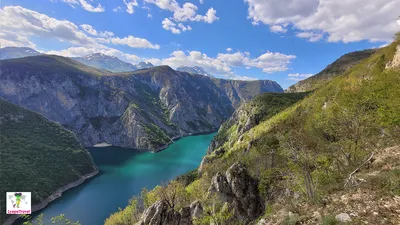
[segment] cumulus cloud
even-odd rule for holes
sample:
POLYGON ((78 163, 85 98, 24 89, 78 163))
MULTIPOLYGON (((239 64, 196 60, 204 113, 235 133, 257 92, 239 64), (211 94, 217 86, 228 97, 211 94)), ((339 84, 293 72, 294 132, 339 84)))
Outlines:
POLYGON ((287 78, 288 80, 299 81, 303 80, 312 76, 314 75, 312 74, 302 74, 296 73, 294 74, 288 74, 288 78, 287 78))
POLYGON ((191 27, 182 23, 184 22, 201 22, 212 23, 219 19, 216 14, 217 12, 214 8, 209 8, 205 15, 201 15, 197 13, 198 8, 195 4, 188 2, 184 3, 182 6, 175 0, 143 0, 147 3, 151 3, 159 7, 160 9, 168 11, 173 12, 173 16, 166 18, 162 21, 163 28, 170 31, 175 34, 179 34, 183 32, 181 31, 191 30, 191 27))
POLYGON ((399 25, 396 20, 400 6, 400 1, 396 0, 349 0, 343 1, 321 0, 244 0, 248 5, 248 16, 254 24, 262 23, 270 26, 271 31, 276 30, 277 26, 281 26, 290 24, 291 28, 299 31, 297 37, 306 38, 311 41, 316 41, 321 39, 326 36, 326 40, 330 42, 342 42, 346 43, 364 40, 375 41, 390 41, 395 33, 400 29, 399 25))
POLYGON ((4 31, 0 31, 0 39, 1 47, 9 47, 7 46, 14 47, 25 47, 36 48, 36 45, 27 38, 23 36, 21 36, 14 32, 10 31, 2 30, 4 31))
POLYGON ((255 58, 250 58, 250 53, 246 52, 235 52, 237 53, 218 54, 217 58, 223 62, 227 63, 227 65, 235 67, 250 67, 262 69, 263 72, 270 73, 288 70, 288 65, 290 64, 291 60, 297 57, 294 55, 288 55, 280 53, 272 52, 267 52, 255 58))
POLYGON ((79 26, 85 31, 85 32, 94 36, 97 36, 97 32, 91 25, 85 24, 83 24, 79 26))
POLYGON ((5 6, 0 11, 0 18, 1 16, 0 24, 2 36, 0 37, 3 39, 2 43, 6 43, 10 46, 13 41, 16 45, 35 46, 30 40, 33 37, 38 37, 46 39, 55 39, 59 41, 68 43, 77 46, 83 46, 89 48, 104 48, 105 43, 117 45, 126 45, 133 48, 144 48, 159 49, 160 45, 154 44, 145 39, 131 36, 125 37, 115 37, 113 32, 107 31, 98 31, 88 24, 83 24, 79 26, 67 20, 58 20, 41 13, 18 6, 5 6))
POLYGON ((131 36, 129 36, 122 38, 116 37, 111 39, 111 43, 114 44, 125 45, 129 46, 133 48, 144 48, 159 49, 160 47, 159 45, 155 44, 153 44, 147 40, 142 38, 139 38, 131 36))
POLYGON ((322 33, 308 32, 300 32, 296 34, 297 37, 302 38, 308 39, 311 42, 315 42, 321 40, 323 38, 323 34, 322 33))
POLYGON ((285 33, 287 32, 287 28, 286 30, 283 26, 278 25, 274 25, 270 27, 271 32, 278 33, 285 33))
POLYGON ((226 51, 229 52, 233 51, 233 49, 231 48, 227 48, 226 51))

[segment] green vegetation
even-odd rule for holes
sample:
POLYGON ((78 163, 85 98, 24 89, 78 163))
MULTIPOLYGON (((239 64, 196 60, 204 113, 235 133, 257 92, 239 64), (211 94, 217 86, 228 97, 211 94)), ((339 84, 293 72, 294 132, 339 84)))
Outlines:
POLYGON ((317 74, 304 80, 300 81, 294 85, 290 86, 287 90, 289 92, 297 92, 312 91, 319 88, 324 86, 328 82, 333 79, 333 78, 342 74, 355 65, 356 65, 376 52, 376 49, 368 49, 366 50, 353 52, 346 54, 328 66, 323 70, 317 74))
MULTIPOLYGON (((0 99, 0 172, 0 193, 4 193, 8 191, 21 191, 32 192, 32 203, 35 204, 39 203, 63 186, 77 180, 86 174, 95 171, 95 167, 89 153, 77 141, 75 135, 71 132, 65 129, 59 124, 49 121, 44 117, 38 114, 27 110, 0 99)), ((5 198, 0 198, 0 205, 1 211, 0 224, 4 223, 5 207, 5 198)))
MULTIPOLYGON (((64 225, 81 225, 79 222, 79 221, 74 222, 65 217, 64 213, 63 215, 62 213, 61 215, 53 217, 50 220, 51 224, 64 225)), ((25 225, 34 225, 32 224, 39 225, 44 225, 45 223, 45 221, 43 219, 44 214, 39 214, 41 215, 37 216, 35 220, 32 220, 32 217, 29 215, 22 215, 22 218, 26 221, 22 224, 25 225)))
MULTIPOLYGON (((222 127, 212 143, 212 150, 199 176, 187 175, 163 187, 157 187, 151 191, 145 191, 142 196, 146 208, 158 200, 169 199, 168 194, 174 188, 174 203, 171 208, 176 210, 196 200, 200 200, 205 210, 202 216, 193 222, 197 223, 234 224, 237 219, 232 218, 227 206, 208 194, 211 178, 218 172, 224 173, 234 162, 241 161, 253 177, 259 180, 258 187, 266 205, 279 204, 293 206, 289 210, 296 213, 284 215, 283 224, 298 224, 309 218, 304 217, 295 202, 317 207, 325 202, 324 197, 342 190, 352 188, 352 178, 348 178, 352 171, 358 170, 372 154, 386 147, 400 144, 400 74, 399 70, 385 68, 386 64, 392 60, 399 40, 377 51, 368 58, 353 66, 341 75, 336 77, 311 93, 286 95, 266 94, 239 108, 232 117, 222 127), (287 196, 285 192, 296 193, 299 197, 287 196)), ((383 178, 376 178, 376 182, 370 181, 371 189, 387 196, 399 193, 399 170, 390 170, 380 174, 383 178)), ((322 217, 323 224, 335 224, 338 222, 331 216, 322 217)), ((270 215, 273 207, 266 207, 265 215, 270 215)), ((118 217, 115 213, 111 218, 118 217)))
POLYGON ((162 146, 171 143, 171 140, 161 128, 160 128, 153 123, 149 125, 151 126, 145 127, 145 130, 147 134, 150 138, 149 137, 150 144, 157 146, 162 146))

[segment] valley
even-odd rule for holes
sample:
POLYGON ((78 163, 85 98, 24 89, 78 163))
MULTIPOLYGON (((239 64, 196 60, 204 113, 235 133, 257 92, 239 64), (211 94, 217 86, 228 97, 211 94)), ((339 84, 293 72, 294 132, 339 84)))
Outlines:
MULTIPOLYGON (((400 204, 400 166, 399 162, 400 128, 400 74, 399 69, 400 41, 398 33, 396 39, 386 47, 349 53, 339 58, 316 75, 292 85, 285 92, 277 82, 269 80, 244 81, 215 78, 200 67, 181 66, 175 70, 165 65, 155 66, 145 63, 138 65, 120 63, 118 58, 97 53, 78 59, 26 51, 27 58, 19 51, 15 53, 17 57, 0 61, 0 123, 2 192, 15 188, 33 193, 34 210, 45 207, 34 214, 34 221, 41 212, 46 222, 63 213, 70 220, 86 224, 124 225, 171 224, 181 225, 204 224, 376 224, 398 224, 400 204), (378 200, 382 203, 367 207, 378 200), (104 64, 102 59, 113 62, 104 64)), ((12 224, 17 216, 0 217, 0 223, 12 224)), ((0 201, 3 210, 6 202, 0 201)), ((7 58, 13 55, 7 50, 7 58)))

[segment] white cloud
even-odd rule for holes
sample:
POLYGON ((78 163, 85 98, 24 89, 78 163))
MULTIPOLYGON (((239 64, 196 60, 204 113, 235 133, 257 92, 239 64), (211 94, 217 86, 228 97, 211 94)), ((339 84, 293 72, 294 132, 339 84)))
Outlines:
POLYGON ((85 32, 94 36, 97 36, 97 32, 91 25, 85 24, 83 24, 79 26, 85 31, 85 32))
POLYGON ((296 73, 294 74, 288 74, 288 78, 286 79, 290 80, 297 81, 303 80, 312 76, 314 75, 312 74, 302 74, 296 73))
POLYGON ((233 51, 233 49, 231 48, 227 48, 226 51, 229 52, 233 51))
MULTIPOLYGON (((75 8, 74 4, 75 5, 79 5, 78 4, 85 10, 91 12, 104 12, 105 10, 105 9, 99 2, 96 7, 92 5, 85 0, 60 0, 63 2, 68 3, 71 7, 75 8)), ((93 2, 93 0, 89 0, 92 2, 93 2)))
POLYGON ((171 19, 165 18, 162 22, 163 27, 162 25, 162 27, 166 30, 170 30, 172 33, 176 34, 180 34, 181 32, 181 30, 176 27, 178 25, 170 20, 171 19))
POLYGON ((36 48, 36 45, 27 38, 23 36, 21 36, 16 33, 11 31, 7 31, 3 30, 4 31, 0 31, 0 39, 1 47, 6 47, 10 46, 19 47, 25 47, 36 48))
POLYGON ((199 0, 200 4, 203 4, 204 2, 204 0, 199 0))
POLYGON ((212 8, 208 9, 205 15, 197 14, 198 7, 192 3, 189 2, 183 3, 182 8, 176 0, 143 0, 147 3, 155 4, 157 6, 161 9, 173 12, 173 17, 165 18, 162 22, 163 28, 170 31, 175 34, 179 34, 183 31, 190 30, 192 29, 183 29, 177 24, 181 23, 182 27, 188 28, 190 26, 182 24, 184 22, 205 22, 210 24, 219 19, 216 15, 216 10, 212 8))
POLYGON ((134 7, 137 6, 138 6, 137 0, 124 0, 124 3, 126 6, 127 7, 126 12, 130 13, 128 14, 133 14, 134 12, 134 7))
POLYGON ((90 4, 86 1, 84 0, 80 0, 80 3, 83 9, 84 9, 91 12, 104 12, 105 10, 100 3, 95 7, 90 4))
POLYGON ((278 25, 274 25, 270 27, 271 32, 278 33, 285 33, 287 32, 287 28, 286 30, 283 26, 278 25))
POLYGON ((288 70, 288 64, 290 64, 291 60, 297 57, 294 55, 288 55, 280 53, 267 52, 263 54, 256 58, 251 58, 249 52, 235 52, 237 53, 218 54, 217 59, 227 63, 227 65, 235 67, 253 67, 257 68, 262 69, 263 72, 270 73, 288 70))
POLYGON ((323 34, 322 33, 308 32, 300 32, 296 34, 297 37, 302 38, 308 39, 311 42, 315 42, 321 40, 323 38, 323 34))
POLYGON ((111 43, 114 44, 125 45, 129 46, 133 48, 144 48, 159 49, 160 47, 159 45, 155 44, 153 44, 147 40, 146 39, 134 37, 130 35, 131 36, 129 36, 122 38, 116 37, 111 39, 111 43))
POLYGON ((396 21, 400 7, 400 1, 396 0, 348 0, 344 1, 324 0, 271 0, 267 1, 261 0, 244 0, 248 5, 248 17, 256 24, 263 23, 269 25, 270 27, 290 24, 292 29, 298 30, 303 36, 307 33, 317 35, 312 37, 306 37, 311 41, 316 41, 320 37, 326 36, 328 42, 342 42, 346 43, 364 40, 375 41, 390 41, 395 33, 400 28, 396 21))
POLYGON ((122 7, 120 6, 118 6, 114 8, 113 11, 114 12, 118 12, 122 11, 122 7))
POLYGON ((27 46, 35 46, 30 40, 33 37, 38 37, 44 39, 55 39, 62 42, 68 43, 75 46, 83 46, 87 48, 106 48, 103 44, 126 45, 133 48, 144 48, 159 49, 160 45, 154 44, 145 39, 131 36, 125 37, 115 37, 114 33, 107 31, 98 31, 89 24, 83 24, 79 26, 67 20, 59 20, 37 12, 18 6, 5 6, 0 11, 0 24, 3 43, 7 43, 8 46, 13 42, 20 47, 23 43, 27 46))

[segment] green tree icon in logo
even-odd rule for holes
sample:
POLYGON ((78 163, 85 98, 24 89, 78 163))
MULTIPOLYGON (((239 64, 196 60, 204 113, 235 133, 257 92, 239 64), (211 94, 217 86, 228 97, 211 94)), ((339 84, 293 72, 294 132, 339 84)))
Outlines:
POLYGON ((19 208, 20 206, 21 201, 22 193, 16 193, 14 194, 16 201, 16 203, 12 206, 15 208, 19 208))

